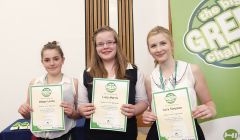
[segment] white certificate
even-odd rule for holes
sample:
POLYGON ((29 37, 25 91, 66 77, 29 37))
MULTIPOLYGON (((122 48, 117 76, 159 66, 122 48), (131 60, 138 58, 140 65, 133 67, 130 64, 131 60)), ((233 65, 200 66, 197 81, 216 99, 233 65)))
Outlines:
POLYGON ((90 123, 90 129, 99 129, 106 130, 119 131, 126 132, 127 117, 126 116, 122 114, 120 109, 123 104, 127 104, 128 102, 129 88, 129 80, 106 79, 102 78, 94 78, 93 80, 93 84, 92 101, 96 108, 95 112, 92 116, 90 123))
POLYGON ((174 90, 170 91, 160 92, 153 93, 153 102, 154 110, 157 116, 157 124, 159 140, 161 139, 168 140, 197 140, 197 136, 194 119, 192 117, 191 108, 188 93, 187 88, 182 88, 174 90))
POLYGON ((63 97, 62 90, 62 86, 60 85, 46 85, 42 86, 31 86, 29 90, 30 90, 30 104, 33 110, 31 114, 31 129, 33 132, 52 131, 63 130, 65 129, 64 116, 64 111, 62 107, 60 107, 63 97))

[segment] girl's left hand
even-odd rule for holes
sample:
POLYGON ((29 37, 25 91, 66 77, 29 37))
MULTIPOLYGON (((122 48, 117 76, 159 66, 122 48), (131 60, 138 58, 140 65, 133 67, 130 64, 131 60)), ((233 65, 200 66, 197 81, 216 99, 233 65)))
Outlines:
POLYGON ((135 117, 135 106, 131 104, 123 104, 121 108, 121 113, 129 118, 133 117, 134 115, 135 117))
POLYGON ((196 109, 195 108, 192 112, 193 118, 198 119, 206 119, 214 117, 214 113, 210 107, 204 104, 197 106, 196 109))
POLYGON ((72 117, 73 114, 75 109, 74 110, 74 105, 70 103, 66 102, 62 102, 60 106, 64 108, 64 112, 68 117, 72 117))

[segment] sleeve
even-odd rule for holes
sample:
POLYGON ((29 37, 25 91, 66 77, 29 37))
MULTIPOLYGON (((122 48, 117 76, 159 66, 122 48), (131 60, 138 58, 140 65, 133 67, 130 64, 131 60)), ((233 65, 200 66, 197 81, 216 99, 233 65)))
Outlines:
POLYGON ((79 81, 78 96, 78 105, 84 104, 85 103, 89 103, 88 96, 88 92, 86 87, 85 86, 83 80, 84 82, 83 78, 84 80, 84 73, 82 79, 81 77, 79 81))
POLYGON ((136 103, 141 102, 139 101, 143 101, 147 103, 148 104, 149 104, 148 101, 147 94, 145 86, 145 78, 143 73, 139 70, 137 72, 137 81, 135 89, 136 89, 136 103))

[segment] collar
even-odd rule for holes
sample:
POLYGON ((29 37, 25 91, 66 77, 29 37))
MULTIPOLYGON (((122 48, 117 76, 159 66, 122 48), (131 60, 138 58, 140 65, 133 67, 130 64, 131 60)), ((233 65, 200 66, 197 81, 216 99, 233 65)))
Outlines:
MULTIPOLYGON (((71 77, 70 79, 67 75, 63 74, 62 81, 58 84, 64 84, 65 83, 70 84, 71 82, 71 77)), ((35 83, 39 84, 47 82, 45 80, 45 79, 47 75, 46 73, 45 75, 41 76, 35 83)))
MULTIPOLYGON (((132 69, 133 69, 133 67, 131 63, 128 63, 127 67, 126 68, 127 70, 132 69)), ((90 66, 87 70, 88 73, 91 69, 91 68, 90 66)))
POLYGON ((133 69, 133 68, 132 64, 128 63, 126 70, 127 68, 127 70, 132 69, 133 69))
MULTIPOLYGON (((177 75, 176 79, 177 81, 181 80, 185 73, 189 64, 183 61, 179 60, 176 61, 178 62, 177 75)), ((159 69, 160 65, 158 64, 152 72, 151 75, 152 79, 155 80, 155 81, 160 83, 159 76, 160 78, 160 74, 159 69)))

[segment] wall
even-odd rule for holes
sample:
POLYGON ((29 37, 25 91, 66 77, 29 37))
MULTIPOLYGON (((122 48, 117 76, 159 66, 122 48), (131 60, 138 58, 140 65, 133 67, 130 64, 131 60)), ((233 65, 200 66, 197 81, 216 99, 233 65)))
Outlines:
POLYGON ((20 104, 26 100, 26 94, 28 85, 30 80, 35 77, 43 74, 44 70, 42 67, 40 60, 40 52, 43 45, 49 41, 55 40, 59 41, 62 48, 65 54, 66 60, 63 68, 63 72, 76 77, 80 77, 81 72, 85 65, 84 42, 85 31, 84 14, 84 1, 74 0, 69 1, 61 0, 43 0, 39 1, 25 0, 17 1, 19 0, 0 0, 0 7, 0 64, 1 68, 0 77, 0 97, 0 131, 17 119, 21 117, 17 111, 20 104))
MULTIPOLYGON (((21 117, 17 111, 19 106, 26 100, 26 94, 29 81, 33 78, 44 73, 40 60, 40 52, 43 45, 49 41, 58 40, 65 54, 66 59, 63 68, 63 73, 80 78, 85 67, 85 29, 84 0, 73 0, 69 1, 61 0, 43 0, 39 1, 25 0, 0 0, 0 67, 1 65, 0 80, 0 131, 1 131, 17 119, 21 117)), ((153 60, 148 53, 146 42, 146 37, 147 33, 153 26, 158 25, 168 26, 167 7, 167 0, 159 0, 143 1, 134 0, 134 26, 135 62, 145 74, 149 74, 153 67, 153 60)), ((113 23, 118 23, 111 20, 111 26, 118 27, 113 23)), ((117 19, 113 14, 109 19, 117 19)), ((110 10, 115 10, 111 6, 110 10)), ((113 5, 117 3, 111 2, 113 5)))
POLYGON ((133 7, 134 18, 133 23, 134 21, 134 43, 135 49, 134 47, 135 57, 135 61, 136 65, 147 75, 150 74, 154 67, 154 61, 148 52, 148 50, 146 40, 147 35, 150 30, 157 25, 162 25, 160 26, 168 27, 168 1, 164 0, 151 0, 151 2, 146 0, 134 0, 133 7))

